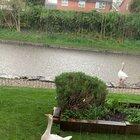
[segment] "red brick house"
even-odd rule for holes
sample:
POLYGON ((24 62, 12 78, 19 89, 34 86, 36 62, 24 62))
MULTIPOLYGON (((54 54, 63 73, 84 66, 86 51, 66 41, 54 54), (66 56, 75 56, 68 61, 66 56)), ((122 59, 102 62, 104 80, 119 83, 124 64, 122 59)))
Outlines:
POLYGON ((132 1, 133 0, 120 0, 120 1, 117 6, 114 2, 112 6, 112 11, 118 12, 124 14, 130 13, 129 12, 129 7, 132 1))
POLYGON ((122 13, 126 14, 124 13, 129 13, 129 6, 132 0, 123 0, 121 4, 118 9, 118 12, 122 13))
POLYGON ((63 10, 68 10, 83 11, 87 12, 93 10, 95 10, 105 12, 109 12, 112 8, 112 4, 113 0, 46 0, 45 2, 45 6, 51 8, 53 8, 63 10))

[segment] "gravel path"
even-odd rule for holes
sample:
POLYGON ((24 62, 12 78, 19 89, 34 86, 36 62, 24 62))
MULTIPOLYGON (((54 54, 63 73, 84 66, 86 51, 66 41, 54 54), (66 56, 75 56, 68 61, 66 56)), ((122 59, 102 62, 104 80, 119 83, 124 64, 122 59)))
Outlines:
MULTIPOLYGON (((53 82, 49 82, 36 80, 20 79, 12 79, 0 78, 0 86, 12 86, 23 87, 27 87, 40 88, 44 88, 55 89, 55 84, 53 82)), ((125 93, 136 94, 140 95, 140 88, 108 88, 109 92, 120 93, 125 93)))
POLYGON ((54 89, 55 88, 55 84, 51 82, 43 82, 38 80, 34 80, 20 79, 7 79, 3 78, 5 79, 0 79, 0 85, 3 86, 13 86, 22 87, 26 87, 41 88, 49 88, 54 89))

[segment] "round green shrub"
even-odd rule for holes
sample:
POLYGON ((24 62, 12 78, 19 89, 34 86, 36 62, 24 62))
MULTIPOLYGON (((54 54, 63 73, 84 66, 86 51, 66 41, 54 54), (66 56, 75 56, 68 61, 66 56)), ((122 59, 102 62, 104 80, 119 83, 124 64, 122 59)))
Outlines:
POLYGON ((106 96, 108 92, 107 89, 106 84, 102 81, 96 77, 92 77, 85 74, 81 72, 70 72, 68 73, 63 73, 56 77, 55 80, 57 94, 58 106, 61 107, 62 110, 68 109, 69 110, 87 109, 94 105, 95 106, 99 106, 104 104, 105 102, 106 96))

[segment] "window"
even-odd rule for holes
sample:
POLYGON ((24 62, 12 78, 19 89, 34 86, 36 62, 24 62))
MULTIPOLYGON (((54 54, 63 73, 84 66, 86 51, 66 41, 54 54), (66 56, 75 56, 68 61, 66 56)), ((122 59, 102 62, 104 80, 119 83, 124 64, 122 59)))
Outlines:
POLYGON ((79 0, 78 5, 78 7, 83 8, 85 7, 85 0, 79 0))
POLYGON ((57 0, 48 0, 48 3, 51 4, 57 4, 57 0))
POLYGON ((95 7, 97 9, 105 9, 106 3, 104 2, 96 2, 95 7))
POLYGON ((61 5, 64 6, 68 6, 68 0, 61 0, 61 5))

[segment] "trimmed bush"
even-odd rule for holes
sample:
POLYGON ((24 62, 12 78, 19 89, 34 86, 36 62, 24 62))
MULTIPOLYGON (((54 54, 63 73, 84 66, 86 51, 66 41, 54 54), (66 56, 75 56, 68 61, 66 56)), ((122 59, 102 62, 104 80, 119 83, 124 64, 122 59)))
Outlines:
POLYGON ((70 72, 68 73, 63 73, 56 77, 55 80, 56 87, 57 93, 58 99, 57 97, 58 102, 58 106, 59 106, 64 110, 68 109, 69 110, 87 109, 90 108, 92 106, 99 106, 104 104, 106 99, 107 91, 106 84, 96 77, 92 77, 80 72, 70 72))

